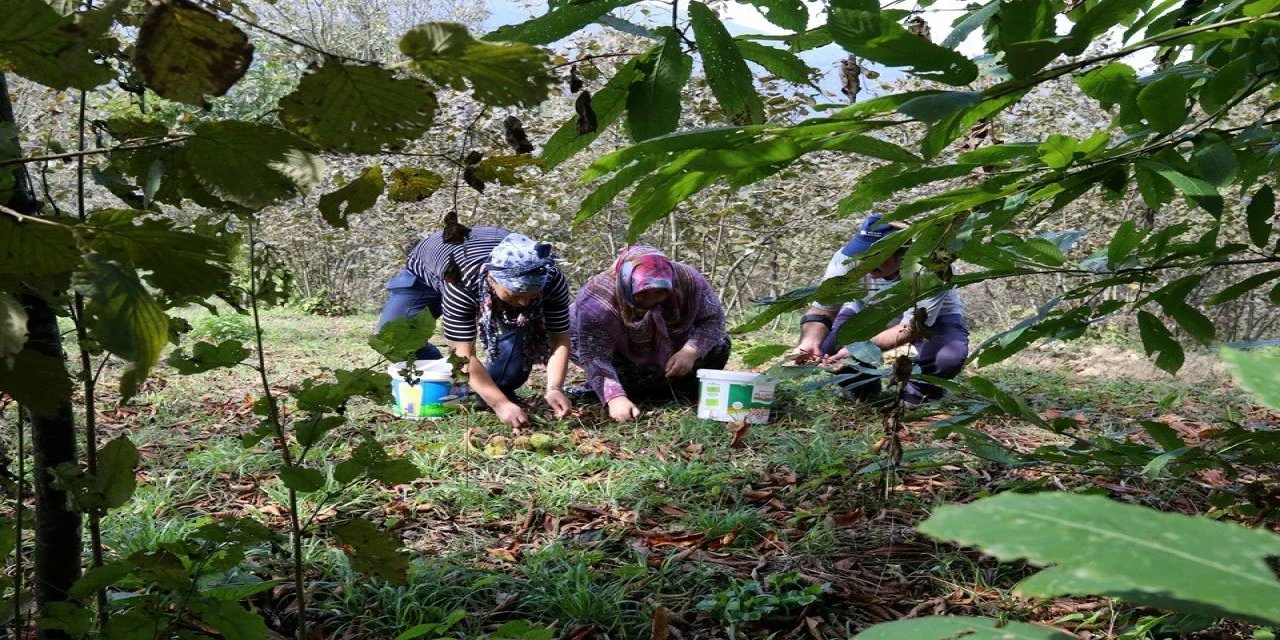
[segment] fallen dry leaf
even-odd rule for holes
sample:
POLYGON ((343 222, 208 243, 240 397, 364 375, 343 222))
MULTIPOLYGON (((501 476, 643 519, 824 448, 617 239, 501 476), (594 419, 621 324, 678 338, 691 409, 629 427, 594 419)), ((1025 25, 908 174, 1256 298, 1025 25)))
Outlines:
POLYGON ((660 605, 655 608, 651 621, 651 631, 650 640, 667 640, 670 635, 669 612, 664 606, 660 605))

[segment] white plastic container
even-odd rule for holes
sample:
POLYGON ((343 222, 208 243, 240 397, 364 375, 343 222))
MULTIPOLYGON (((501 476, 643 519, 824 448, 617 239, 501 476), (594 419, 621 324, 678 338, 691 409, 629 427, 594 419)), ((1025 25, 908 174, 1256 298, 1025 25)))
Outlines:
POLYGON ((697 413, 698 418, 729 422, 745 421, 751 424, 764 424, 769 421, 776 380, 767 378, 758 373, 699 369, 697 375, 699 382, 699 399, 697 413))
POLYGON ((409 384, 401 374, 406 365, 401 363, 391 365, 388 369, 394 401, 393 409, 396 415, 407 419, 436 418, 446 415, 450 409, 443 404, 450 399, 453 390, 452 379, 452 369, 446 358, 437 360, 418 360, 413 363, 418 379, 417 384, 409 384))

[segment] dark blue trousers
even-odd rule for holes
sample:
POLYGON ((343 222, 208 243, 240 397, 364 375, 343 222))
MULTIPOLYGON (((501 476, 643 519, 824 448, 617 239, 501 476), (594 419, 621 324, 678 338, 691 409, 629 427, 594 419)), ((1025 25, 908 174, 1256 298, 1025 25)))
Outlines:
MULTIPOLYGON (((913 360, 923 374, 950 380, 960 372, 969 353, 968 332, 963 315, 953 314, 938 317, 930 328, 931 334, 928 339, 915 341, 911 345, 917 350, 913 360)), ((861 375, 841 384, 853 397, 864 398, 872 396, 881 390, 881 377, 868 374, 861 375)), ((912 379, 908 384, 904 399, 917 404, 925 399, 937 399, 942 397, 946 391, 936 386, 912 379)), ((845 308, 837 315, 830 333, 822 345, 822 354, 833 355, 843 347, 836 338, 839 328, 857 312, 845 308)))
MULTIPOLYGON (((384 285, 390 295, 380 315, 377 326, 378 330, 387 322, 404 317, 413 317, 425 309, 438 319, 442 313, 442 294, 407 270, 403 270, 384 285)), ((514 330, 505 333, 498 338, 498 342, 488 355, 486 370, 497 386, 511 399, 515 400, 515 391, 527 381, 533 364, 525 355, 524 342, 526 335, 523 330, 514 330)), ((444 357, 439 348, 428 342, 414 354, 420 360, 436 360, 444 357)))

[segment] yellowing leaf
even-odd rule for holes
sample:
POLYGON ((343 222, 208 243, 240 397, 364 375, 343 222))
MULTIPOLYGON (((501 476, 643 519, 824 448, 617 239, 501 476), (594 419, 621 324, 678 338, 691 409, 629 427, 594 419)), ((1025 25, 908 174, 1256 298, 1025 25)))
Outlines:
POLYGON ((253 57, 253 48, 244 32, 230 22, 187 0, 172 0, 155 4, 143 22, 135 48, 134 62, 144 79, 146 86, 165 98, 199 106, 207 105, 205 95, 222 96, 247 72, 253 57))

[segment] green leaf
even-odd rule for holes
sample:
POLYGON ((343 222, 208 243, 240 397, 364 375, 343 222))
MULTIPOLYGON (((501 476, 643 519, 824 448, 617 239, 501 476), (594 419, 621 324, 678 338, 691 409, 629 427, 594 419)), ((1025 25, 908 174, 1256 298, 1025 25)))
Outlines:
POLYGON ((400 50, 413 61, 414 68, 436 82, 457 91, 464 91, 469 83, 476 99, 489 106, 513 106, 534 107, 546 99, 553 80, 546 52, 525 43, 492 43, 474 39, 462 24, 437 22, 420 25, 404 35, 400 42, 400 50))
POLYGON ((409 565, 409 557, 400 552, 401 542, 390 534, 381 531, 371 522, 361 519, 355 519, 333 528, 334 534, 342 545, 356 571, 377 575, 395 584, 402 584, 406 582, 409 565))
POLYGON ((342 187, 319 197, 318 208, 326 222, 332 227, 344 229, 348 228, 348 217, 353 214, 364 212, 373 207, 386 187, 381 164, 373 164, 362 170, 360 174, 342 187))
POLYGON ((121 436, 107 443, 98 453, 97 479, 104 497, 104 505, 108 508, 120 507, 127 503, 132 496, 136 485, 136 469, 140 461, 138 450, 126 436, 121 436))
POLYGON ((1152 127, 1161 133, 1171 133, 1183 125, 1189 116, 1187 105, 1187 93, 1188 85, 1186 79, 1178 73, 1169 73, 1162 78, 1144 87, 1137 95, 1137 104, 1144 117, 1152 127))
POLYGON ((994 29, 994 43, 998 49, 1006 52, 1006 64, 1013 53, 1011 47, 1016 44, 1052 38, 1056 35, 1056 19, 1058 11, 1050 0, 1003 0, 1000 5, 996 18, 991 25, 994 29))
POLYGON ((729 120, 737 125, 759 124, 765 120, 763 103, 754 86, 753 77, 735 42, 713 11, 703 3, 693 0, 687 6, 706 77, 714 96, 729 120))
POLYGON ((1085 14, 1078 19, 1063 44, 1066 54, 1074 56, 1079 55, 1097 38, 1113 27, 1132 18, 1141 9, 1149 5, 1150 0, 1101 0, 1096 4, 1092 5, 1085 14))
POLYGON ((335 479, 343 483, 351 482, 362 474, 372 479, 391 485, 408 483, 422 476, 421 470, 408 460, 402 458, 396 459, 390 458, 384 449, 375 439, 367 435, 353 452, 351 458, 339 465, 339 473, 335 473, 335 479))
POLYGON ((205 372, 218 368, 230 368, 239 364, 250 355, 251 351, 237 340, 229 339, 216 344, 206 341, 200 341, 192 344, 192 354, 189 358, 181 349, 175 350, 165 361, 182 375, 191 375, 205 372))
POLYGON ((304 76, 295 90, 280 100, 280 118, 285 127, 322 147, 336 152, 375 153, 384 150, 400 150, 408 143, 420 138, 431 126, 437 107, 436 98, 428 84, 416 78, 401 78, 384 68, 343 63, 330 58, 319 68, 304 76))
POLYGON ((72 17, 61 15, 43 0, 6 0, 0 15, 0 71, 10 71, 51 88, 90 90, 111 80, 116 75, 110 66, 96 59, 94 49, 106 50, 112 48, 103 40, 110 24, 109 20, 82 19, 78 25, 72 17))
POLYGON ((1134 174, 1140 194, 1145 205, 1152 209, 1158 210, 1171 201, 1175 195, 1175 190, 1170 182, 1149 168, 1139 163, 1134 165, 1134 174))
POLYGON ((657 162, 651 159, 645 159, 626 166, 621 169, 582 200, 581 207, 573 222, 574 226, 580 225, 604 208, 626 188, 653 170, 657 162))
POLYGON ((1268 13, 1276 11, 1277 7, 1280 6, 1280 0, 1254 0, 1244 5, 1242 12, 1245 16, 1257 18, 1268 13))
POLYGON ((1266 272, 1255 274, 1231 285, 1207 299, 1205 303, 1208 306, 1216 306, 1234 300, 1267 283, 1280 277, 1280 269, 1266 272))
POLYGON ((320 414, 314 414, 294 424, 294 431, 297 442, 304 447, 314 446, 328 432, 345 424, 346 420, 345 416, 324 416, 320 414))
POLYGON ((1280 410, 1280 350, 1272 348, 1263 350, 1249 350, 1223 349, 1219 352, 1223 360, 1227 362, 1236 381, 1265 405, 1275 410, 1280 410))
POLYGON ((1272 219, 1276 212, 1276 202, 1274 192, 1271 186, 1265 184, 1255 192, 1246 208, 1246 217, 1248 233, 1252 243, 1259 248, 1266 249, 1269 241, 1272 229, 1272 219))
POLYGON ((583 1, 552 4, 552 9, 543 15, 519 24, 504 26, 483 36, 484 40, 495 42, 510 41, 539 45, 551 44, 573 34, 615 9, 633 4, 639 0, 588 0, 583 1))
POLYGON ((44 355, 27 348, 10 358, 0 358, 0 391, 10 396, 16 401, 42 415, 51 415, 71 399, 73 385, 64 360, 44 355))
POLYGON ((1268 566, 1266 558, 1280 554, 1280 536, 1206 518, 1159 512, 1098 497, 1057 493, 1018 494, 1006 493, 962 506, 941 506, 918 528, 929 536, 979 548, 1005 561, 1024 559, 1038 566, 1053 565, 1020 583, 1018 591, 1029 596, 1096 595, 1116 597, 1138 604, 1215 617, 1241 617, 1273 623, 1280 620, 1280 584, 1268 566))
POLYGON ((125 562, 111 562, 98 567, 92 567, 77 579, 69 593, 72 598, 79 599, 87 598, 98 591, 114 585, 132 572, 133 566, 125 562))
POLYGON ((320 182, 323 172, 323 161, 313 153, 308 144, 285 130, 263 124, 237 121, 215 121, 198 123, 193 129, 194 137, 184 143, 184 156, 199 182, 216 196, 249 208, 260 208, 301 194, 320 182))
POLYGON ((1004 3, 1000 0, 992 0, 964 14, 953 23, 952 28, 942 43, 944 47, 954 49, 962 43, 973 31, 987 23, 994 16, 1004 3))
POLYGON ((1062 45, 1055 39, 1013 43, 1008 46, 1004 60, 1005 64, 1014 78, 1026 78, 1035 74, 1060 55, 1062 51, 1062 45))
POLYGON ((325 485, 325 478, 323 473, 317 469, 297 466, 286 466, 280 472, 280 479, 285 486, 298 492, 309 493, 322 489, 325 485))
POLYGON ((141 74, 146 86, 164 98, 199 106, 207 106, 206 96, 222 96, 249 70, 253 55, 253 47, 245 33, 229 21, 187 0, 174 1, 154 4, 142 24, 134 51, 133 61, 141 74))
POLYGON ((1140 244, 1145 234, 1139 231, 1133 220, 1126 220, 1120 224, 1107 248, 1107 265, 1109 269, 1116 270, 1122 263, 1140 244))
POLYGON ((389 199, 394 202, 418 202, 432 195, 444 185, 444 178, 437 173, 425 169, 410 167, 402 167, 392 171, 389 177, 390 181, 387 193, 389 199))
POLYGON ((146 289, 133 269, 114 262, 95 261, 86 273, 80 274, 79 289, 87 294, 89 299, 86 312, 91 321, 91 334, 101 346, 129 364, 121 375, 121 403, 133 397, 157 361, 168 340, 169 320, 163 309, 146 289))
POLYGON ((1199 92, 1199 98, 1201 106, 1207 113, 1212 113, 1221 109, 1245 87, 1246 78, 1253 67, 1253 61, 1248 54, 1236 58, 1219 68, 1216 72, 1206 79, 1199 92))
POLYGON ((142 211, 114 209, 92 212, 87 224, 80 227, 86 246, 100 259, 113 260, 147 272, 142 279, 168 296, 167 304, 204 299, 230 289, 233 272, 232 263, 238 252, 240 236, 227 230, 226 224, 198 224, 188 229, 177 228, 173 220, 156 218, 142 211))
POLYGON ((755 6, 768 21, 784 29, 794 32, 802 32, 807 28, 809 15, 807 7, 802 0, 738 0, 738 2, 755 6))
POLYGON ((1085 94, 1098 101, 1101 107, 1108 110, 1115 106, 1124 104, 1133 99, 1138 90, 1136 73, 1133 68, 1123 63, 1114 62, 1075 78, 1076 83, 1085 94))
POLYGON ((861 0, 834 0, 830 3, 827 29, 836 43, 849 52, 890 67, 902 67, 921 79, 932 80, 952 85, 966 85, 977 78, 977 66, 967 58, 954 50, 942 47, 908 32, 894 18, 880 12, 878 3, 861 0))
POLYGON ((32 276, 64 275, 78 269, 83 258, 70 227, 63 224, 66 220, 44 218, 46 222, 20 221, 0 213, 0 274, 22 279, 32 276))
POLYGON ((677 128, 681 109, 681 90, 690 77, 693 59, 681 52, 679 33, 669 30, 662 46, 646 55, 637 67, 639 76, 631 86, 626 99, 628 129, 633 140, 639 141, 671 133, 677 128))
POLYGON ((740 38, 736 38, 735 42, 741 55, 745 60, 756 63, 775 76, 797 85, 804 85, 813 86, 812 77, 813 70, 809 65, 796 55, 786 50, 761 44, 740 38))
POLYGON ((1155 365, 1171 374, 1176 374, 1181 367, 1185 359, 1183 350, 1164 323, 1151 313, 1144 311, 1138 311, 1138 320, 1140 335, 1148 358, 1156 353, 1155 365))
POLYGON ((1052 628, 1023 623, 983 618, 960 616, 941 617, 929 617, 878 624, 854 636, 855 640, 951 640, 962 638, 966 640, 1072 640, 1076 637, 1052 628))
POLYGON ((214 629, 226 640, 258 640, 271 636, 262 616, 246 609, 237 602, 218 599, 200 599, 192 602, 192 608, 203 622, 214 629))
POLYGON ((953 164, 930 167, 916 167, 905 165, 889 165, 874 170, 862 177, 858 182, 851 193, 839 202, 838 209, 841 213, 856 213, 866 210, 876 203, 912 188, 932 182, 966 176, 978 169, 980 165, 953 164))
POLYGON ((981 92, 961 91, 948 91, 918 97, 904 103, 896 110, 919 121, 931 123, 978 104, 982 99, 981 92))
POLYGON ((634 241, 653 224, 667 215, 679 204, 709 185, 718 177, 712 173, 701 171, 689 171, 670 176, 658 174, 646 179, 637 185, 629 200, 629 206, 631 222, 628 228, 628 240, 634 241))
POLYGON ((28 316, 25 310, 15 297, 7 293, 0 292, 0 363, 8 362, 23 349, 28 337, 28 316))
POLYGON ((1146 161, 1140 161, 1141 165, 1153 171, 1166 180, 1183 193, 1186 198, 1207 211, 1215 217, 1220 217, 1224 206, 1223 197, 1214 186, 1198 178, 1191 177, 1168 166, 1156 162, 1146 161))
POLYGON ((1221 187, 1225 187, 1235 179, 1239 166, 1235 151, 1231 147, 1220 135, 1212 132, 1205 132, 1195 137, 1194 147, 1191 159, 1198 174, 1211 184, 1221 187))
POLYGON ((383 325, 376 334, 369 338, 368 343, 376 352, 393 362, 400 362, 412 360, 412 354, 430 341, 436 327, 436 320, 430 312, 425 311, 410 317, 404 317, 393 320, 383 325))
POLYGON ((742 359, 744 364, 749 367, 756 367, 790 350, 791 346, 784 344, 773 344, 754 347, 742 355, 742 359))

